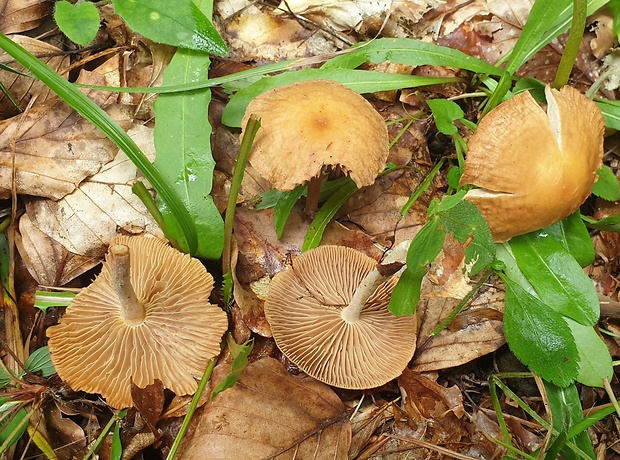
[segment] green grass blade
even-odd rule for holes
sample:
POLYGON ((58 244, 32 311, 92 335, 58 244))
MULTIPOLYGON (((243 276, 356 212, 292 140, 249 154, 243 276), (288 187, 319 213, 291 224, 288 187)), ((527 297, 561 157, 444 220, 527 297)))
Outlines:
POLYGON ((123 151, 143 174, 169 207, 177 220, 189 247, 190 253, 195 253, 197 246, 197 237, 195 228, 189 213, 179 198, 166 183, 158 170, 150 163, 148 159, 135 143, 119 125, 100 107, 51 68, 4 35, 0 33, 0 47, 4 50, 55 92, 62 99, 82 116, 95 125, 123 151))

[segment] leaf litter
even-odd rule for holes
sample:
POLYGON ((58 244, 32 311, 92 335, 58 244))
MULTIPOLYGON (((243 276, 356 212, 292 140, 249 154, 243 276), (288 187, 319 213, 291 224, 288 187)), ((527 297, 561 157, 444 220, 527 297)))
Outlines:
MULTIPOLYGON (((240 344, 254 333, 261 337, 237 385, 211 400, 203 397, 200 417, 194 417, 193 436, 186 437, 184 458, 212 458, 216 448, 224 458, 400 458, 400 454, 450 458, 450 451, 477 458, 497 458, 507 452, 486 437, 502 438, 486 387, 486 375, 498 367, 490 359, 505 354, 503 286, 492 277, 445 329, 433 332, 455 309, 471 284, 462 270, 464 247, 449 239, 424 281, 418 316, 418 348, 411 365, 396 382, 362 392, 333 389, 302 374, 274 346, 262 309, 271 278, 299 255, 310 220, 299 204, 293 211, 279 240, 273 227, 273 210, 252 207, 270 187, 248 167, 235 221, 236 252, 235 293, 231 326, 240 344)), ((247 2, 216 2, 216 11, 231 50, 231 61, 261 63, 332 53, 382 31, 385 36, 419 36, 459 49, 493 63, 512 49, 533 2, 473 2, 420 6, 403 2, 352 2, 286 2, 277 11, 247 2), (266 26, 267 33, 256 33, 257 26, 266 26)), ((16 243, 24 263, 39 285, 62 286, 69 282, 87 284, 79 275, 91 278, 110 237, 118 232, 161 234, 143 206, 130 191, 132 182, 142 177, 127 159, 92 127, 70 112, 37 82, 1 72, 11 78, 7 86, 23 107, 34 93, 37 101, 24 115, 15 114, 5 99, 1 108, 16 119, 4 123, 8 130, 28 123, 53 123, 53 116, 73 120, 72 131, 89 141, 104 144, 107 156, 71 180, 62 172, 48 194, 34 193, 43 187, 27 183, 17 191, 26 204, 16 243), (88 211, 94 209, 81 227, 68 218, 88 211)), ((434 122, 415 114, 432 94, 428 88, 378 94, 367 97, 390 124, 390 139, 395 141, 388 161, 406 166, 378 179, 375 184, 355 193, 326 228, 322 243, 353 247, 379 261, 390 246, 412 238, 424 224, 430 200, 441 197, 449 184, 441 174, 403 218, 399 212, 436 160, 434 122)), ((94 396, 74 393, 54 380, 46 381, 58 396, 45 402, 39 427, 61 458, 79 457, 99 434, 112 412, 94 396)), ((143 458, 161 458, 169 449, 185 410, 177 410, 173 419, 164 413, 171 396, 155 388, 135 389, 136 410, 131 411, 121 436, 126 456, 141 451, 143 458)), ((138 44, 123 60, 110 61, 104 84, 159 85, 172 50, 136 36, 104 6, 109 33, 117 45, 138 44)), ((238 147, 236 133, 221 125, 217 106, 225 103, 225 94, 214 88, 215 101, 211 103, 212 147, 218 181, 212 194, 225 197, 238 147)), ((609 48, 608 23, 600 17, 584 41, 575 81, 579 89, 585 88, 598 77, 598 58, 609 48)), ((618 287, 615 281, 617 250, 616 233, 602 232, 594 236, 599 256, 591 274, 614 305, 618 287)), ((152 96, 124 93, 111 102, 127 130, 131 125, 149 139, 152 96)), ((508 397, 499 398, 516 440, 533 448, 542 442, 535 425, 525 419, 508 397)), ((562 38, 530 62, 522 74, 548 81, 553 74, 563 47, 562 38)), ((30 49, 39 51, 58 72, 64 71, 68 61, 46 43, 20 38, 30 49)), ((442 97, 459 95, 461 90, 445 85, 434 88, 442 97)), ((219 364, 213 376, 211 388, 226 374, 226 364, 219 364)), ((23 31, 40 22, 43 9, 36 6, 31 26, 16 26, 23 31)), ((410 73, 413 69, 376 66, 377 71, 410 73)), ((113 436, 108 436, 99 454, 110 456, 113 436)), ((66 145, 71 139, 61 131, 57 145, 66 145)), ((605 321, 611 331, 618 327, 613 317, 605 321)), ((51 324, 57 312, 51 309, 45 322, 51 324)), ((32 349, 44 345, 35 333, 32 349)), ((50 137, 39 140, 50 152, 50 137)), ((9 180, 5 188, 9 197, 14 184, 9 180)), ((18 10, 22 2, 5 1, 18 10)), ((543 413, 534 397, 529 403, 543 413)), ((214 68, 225 63, 217 57, 214 68)), ((26 169, 16 163, 18 174, 26 169)), ((417 68, 414 72, 435 71, 417 68)), ((172 403, 187 404, 175 398, 172 403)))

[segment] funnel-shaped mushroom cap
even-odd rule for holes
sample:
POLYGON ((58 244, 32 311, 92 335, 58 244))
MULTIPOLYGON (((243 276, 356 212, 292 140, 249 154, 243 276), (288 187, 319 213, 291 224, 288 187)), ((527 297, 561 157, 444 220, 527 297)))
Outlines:
POLYGON ((260 175, 281 191, 288 191, 320 174, 322 166, 338 166, 353 179, 359 188, 373 184, 378 174, 384 169, 389 151, 388 131, 383 119, 367 100, 357 93, 338 82, 320 80, 299 82, 271 89, 254 98, 248 106, 243 121, 244 126, 252 113, 261 118, 261 124, 254 141, 249 161, 260 175))
POLYGON ((60 377, 74 389, 103 395, 111 407, 120 408, 132 406, 131 383, 143 388, 159 379, 165 387, 180 395, 194 393, 197 387, 196 377, 200 378, 209 360, 220 352, 220 341, 227 328, 227 316, 220 308, 209 303, 209 298, 213 285, 213 278, 199 261, 170 247, 165 241, 156 238, 119 236, 113 239, 110 245, 124 245, 130 249, 130 282, 138 302, 144 309, 144 319, 129 325, 122 319, 118 291, 112 286, 111 255, 107 256, 100 274, 93 283, 76 296, 58 325, 48 329, 49 345, 52 361, 60 377))
POLYGON ((604 119, 596 104, 574 88, 566 86, 559 91, 546 87, 547 114, 528 92, 520 93, 491 111, 480 123, 469 143, 466 165, 460 184, 473 184, 481 188, 467 192, 466 198, 476 205, 487 222, 496 241, 506 241, 515 236, 539 229, 552 224, 573 213, 587 198, 596 179, 596 172, 601 167, 603 152, 604 119))
POLYGON ((347 322, 342 319, 341 312, 350 302, 358 286, 377 264, 373 259, 355 250, 338 246, 322 246, 301 254, 294 260, 292 269, 280 272, 272 279, 268 298, 265 304, 265 313, 278 346, 285 355, 303 371, 320 381, 338 387, 350 389, 363 389, 377 387, 400 375, 412 357, 415 350, 416 338, 416 315, 397 317, 387 310, 391 293, 397 280, 393 278, 379 286, 363 307, 358 322, 347 322))

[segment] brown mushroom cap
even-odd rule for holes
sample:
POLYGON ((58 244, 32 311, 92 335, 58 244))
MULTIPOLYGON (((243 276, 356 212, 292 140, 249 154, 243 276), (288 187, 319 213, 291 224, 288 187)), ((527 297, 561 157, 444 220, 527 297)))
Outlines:
POLYGON ((254 141, 249 161, 260 175, 281 191, 288 191, 319 175, 323 166, 338 166, 353 179, 359 188, 373 184, 378 174, 384 169, 389 151, 388 131, 384 120, 365 98, 345 86, 335 81, 315 80, 299 82, 271 89, 254 98, 247 107, 242 124, 244 128, 250 115, 254 114, 261 119, 261 124, 254 141))
POLYGON ((340 388, 355 389, 373 388, 384 384, 400 375, 412 357, 415 350, 416 338, 416 315, 396 317, 388 311, 389 298, 397 280, 392 278, 381 285, 365 304, 357 322, 346 322, 341 316, 342 309, 349 304, 358 286, 377 264, 373 259, 353 249, 337 246, 321 246, 303 253, 294 260, 292 269, 280 272, 272 279, 268 298, 265 304, 265 313, 277 345, 288 358, 307 374, 323 382, 340 388))
POLYGON ((483 119, 469 142, 466 165, 460 184, 475 184, 481 188, 469 191, 465 197, 476 205, 487 222, 496 241, 506 241, 513 237, 551 225, 574 212, 588 197, 602 163, 603 149, 604 119, 594 102, 572 87, 565 86, 559 91, 546 87, 548 105, 546 113, 528 92, 524 92, 501 104, 483 119))
POLYGON ((144 305, 145 317, 139 324, 130 325, 122 320, 118 294, 111 284, 110 256, 106 257, 101 273, 92 284, 77 294, 58 325, 48 329, 49 345, 52 361, 60 377, 74 389, 103 395, 110 406, 117 408, 132 406, 131 383, 143 388, 159 379, 165 386, 179 395, 192 394, 197 388, 196 377, 200 378, 210 358, 220 353, 220 341, 227 328, 227 316, 220 308, 209 303, 209 296, 213 287, 213 278, 199 261, 174 249, 161 239, 138 236, 113 238, 110 245, 126 245, 130 252, 130 280, 137 299, 144 305))

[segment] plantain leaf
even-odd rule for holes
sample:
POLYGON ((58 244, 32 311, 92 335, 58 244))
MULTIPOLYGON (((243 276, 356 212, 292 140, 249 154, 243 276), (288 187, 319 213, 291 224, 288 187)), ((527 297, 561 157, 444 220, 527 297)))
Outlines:
POLYGON ((131 29, 156 42, 207 53, 226 55, 227 51, 225 44, 207 17, 191 0, 179 0, 172 2, 165 0, 113 0, 115 10, 127 23, 131 29))
POLYGON ((517 357, 534 372, 541 377, 561 387, 565 387, 574 382, 578 374, 578 362, 579 356, 574 338, 568 326, 561 315, 530 294, 513 281, 509 277, 503 276, 506 288, 504 323, 504 332, 510 348, 517 357))
POLYGON ((519 267, 533 286, 542 302, 562 314, 586 326, 592 326, 597 323, 600 313, 598 296, 591 280, 583 271, 577 262, 563 246, 548 235, 531 233, 514 238, 510 242, 510 246, 519 267))

